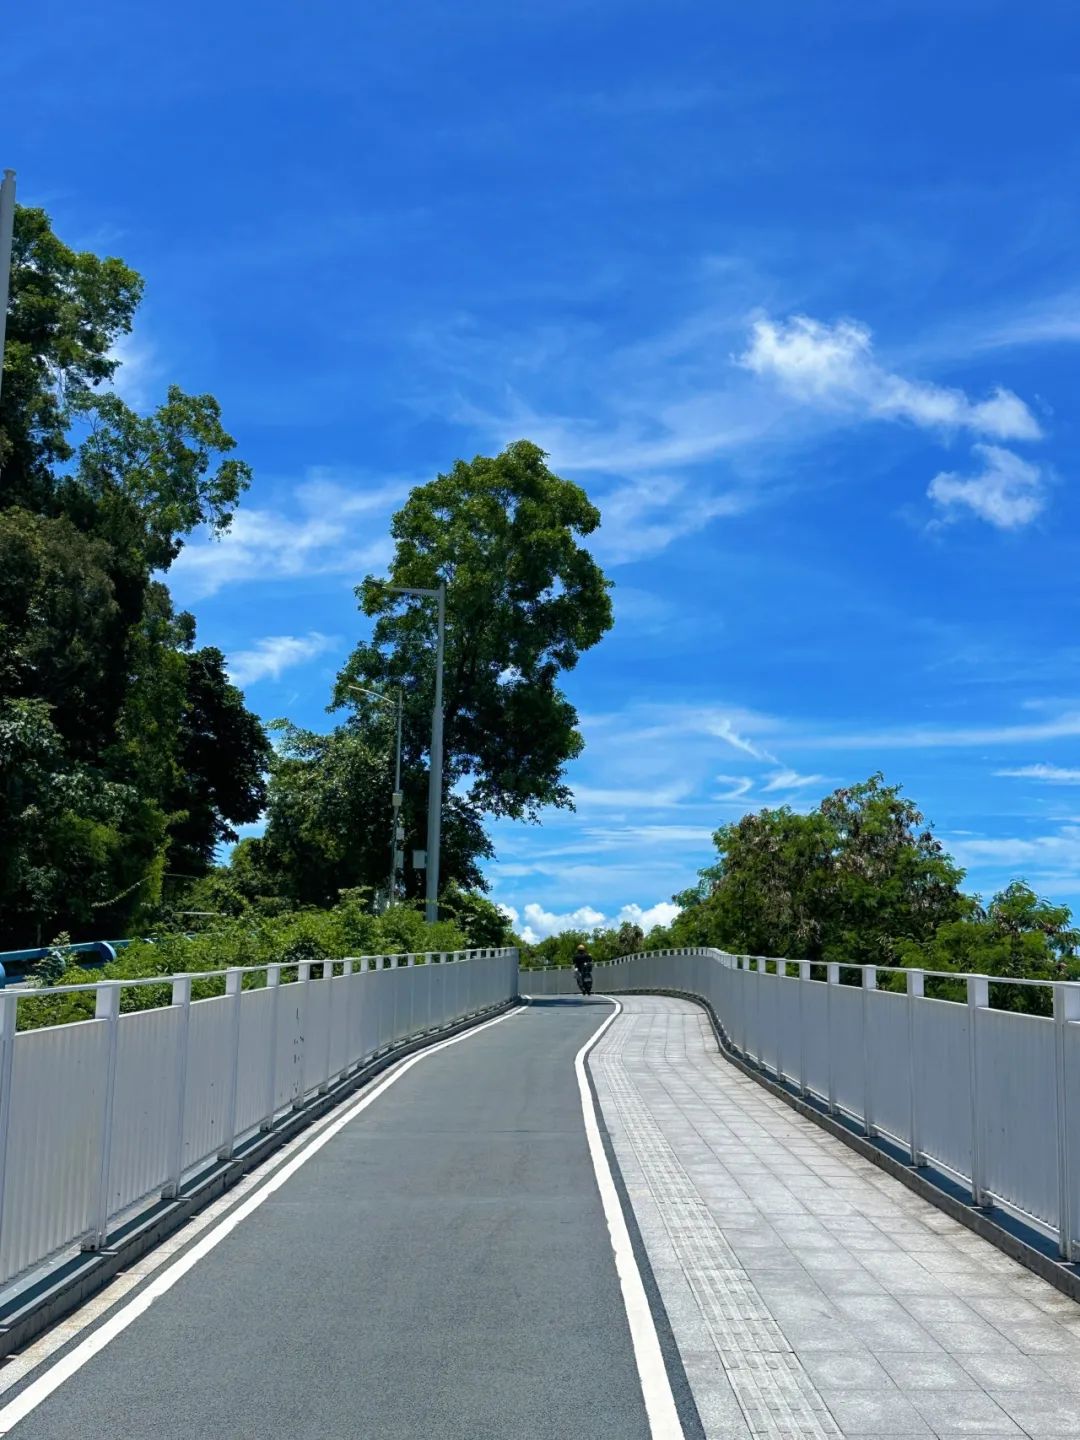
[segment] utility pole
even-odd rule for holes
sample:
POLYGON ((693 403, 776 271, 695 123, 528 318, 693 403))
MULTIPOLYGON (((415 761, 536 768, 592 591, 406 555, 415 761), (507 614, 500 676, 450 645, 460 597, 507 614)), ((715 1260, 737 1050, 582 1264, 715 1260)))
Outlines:
POLYGON ((5 169, 4 178, 0 185, 0 388, 2 390, 4 349, 10 280, 15 204, 15 170, 5 169))
POLYGON ((394 593, 436 599, 438 617, 435 685, 429 777, 428 832, 426 859, 426 885, 425 918, 430 924, 438 920, 439 871, 441 832, 443 750, 443 677, 445 646, 445 584, 441 582, 437 588, 387 587, 394 593))
MULTIPOLYGON (((388 902, 392 907, 397 895, 397 878, 401 863, 401 843, 404 837, 401 821, 401 808, 403 799, 401 781, 403 690, 399 685, 396 699, 396 743, 394 788, 392 795, 392 842, 388 902)), ((395 705, 389 698, 380 692, 351 683, 346 688, 371 698, 385 705, 395 705)))

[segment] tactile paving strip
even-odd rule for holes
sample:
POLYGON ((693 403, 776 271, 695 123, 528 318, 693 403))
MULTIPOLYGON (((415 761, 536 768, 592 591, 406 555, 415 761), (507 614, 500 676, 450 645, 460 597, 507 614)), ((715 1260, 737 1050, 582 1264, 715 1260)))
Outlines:
POLYGON ((636 1026, 635 1016, 624 1012, 591 1053, 589 1061, 605 1111, 610 1106, 618 1120, 618 1129, 630 1146, 675 1255, 685 1275, 752 1436, 761 1440, 843 1440, 843 1435, 808 1375, 650 1112, 622 1061, 623 1048, 636 1026))

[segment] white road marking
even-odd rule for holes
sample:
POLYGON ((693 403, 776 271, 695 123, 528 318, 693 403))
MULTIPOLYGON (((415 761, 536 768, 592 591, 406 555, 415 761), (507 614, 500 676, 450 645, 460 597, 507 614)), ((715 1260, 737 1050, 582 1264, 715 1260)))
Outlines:
POLYGON ((601 1138, 595 1106, 584 1064, 588 1053, 622 1011, 621 1003, 609 996, 605 996, 616 1008, 576 1055, 575 1064, 588 1144, 604 1210, 616 1263, 647 1415, 653 1440, 685 1440, 685 1434, 679 1417, 649 1303, 633 1251, 622 1208, 601 1138))
POLYGON ((516 1008, 481 1025, 425 1049, 405 1060, 372 1090, 355 1103, 270 1178, 267 1183, 236 1208, 180 1258, 149 1283, 142 1291, 0 1410, 0 1435, 5 1435, 163 1296, 189 1271, 346 1126, 416 1064, 447 1047, 463 1041, 524 1011, 516 1008))

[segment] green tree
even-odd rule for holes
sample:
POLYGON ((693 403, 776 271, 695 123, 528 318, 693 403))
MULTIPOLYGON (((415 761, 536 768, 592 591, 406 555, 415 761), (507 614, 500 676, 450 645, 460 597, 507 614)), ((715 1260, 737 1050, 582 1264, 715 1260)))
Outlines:
MULTIPOLYGON (((1080 938, 1068 907, 1041 898, 1024 882, 1016 879, 984 906, 975 900, 968 915, 941 925, 930 940, 922 944, 911 942, 903 947, 902 964, 941 972, 986 974, 1004 979, 1053 981, 1080 979, 1080 961, 1076 953, 1080 938)), ((994 989, 993 1003, 999 1008, 1046 1014, 1052 1009, 1049 995, 1044 989, 1002 984, 994 989)))
POLYGON ((6 812, 19 818, 0 835, 0 930, 15 943, 58 928, 89 934, 122 931, 136 914, 157 903, 171 847, 182 862, 206 869, 216 840, 232 837, 232 825, 257 815, 267 746, 261 728, 220 674, 214 679, 212 652, 193 654, 194 621, 176 612, 160 578, 197 525, 221 532, 249 478, 211 396, 190 396, 172 386, 163 405, 139 416, 106 386, 116 372, 115 342, 130 330, 143 281, 120 261, 72 251, 55 236, 43 211, 21 208, 16 223, 0 421, 0 463, 4 483, 0 525, 0 780, 6 812))
POLYGON ((211 866, 219 845, 237 841, 236 825, 258 821, 267 798, 266 774, 271 765, 272 749, 261 723, 245 706, 242 692, 228 680, 223 652, 211 647, 184 654, 185 703, 178 734, 178 779, 170 801, 174 817, 170 830, 169 868, 172 872, 201 874, 211 866))
POLYGON ((941 925, 964 916, 971 904, 958 890, 964 873, 947 856, 915 805, 877 774, 862 783, 835 791, 809 814, 798 814, 785 807, 749 815, 715 833, 719 862, 703 872, 697 888, 675 898, 685 908, 670 927, 678 945, 714 945, 741 953, 857 964, 897 965, 905 944, 929 942, 941 925))
MULTIPOLYGON (((599 526, 599 513, 579 487, 550 472, 540 448, 521 440, 496 456, 457 462, 450 472, 414 490, 391 524, 396 545, 388 582, 368 577, 357 591, 365 613, 376 620, 370 640, 357 647, 338 678, 333 702, 367 715, 367 702, 356 699, 349 685, 404 689, 404 816, 410 837, 422 846, 427 808, 427 770, 434 678, 435 606, 394 595, 388 587, 447 588, 447 623, 444 706, 444 776, 448 831, 443 840, 443 880, 471 889, 482 883, 475 862, 490 852, 482 826, 484 816, 535 819, 544 806, 573 806, 564 768, 583 748, 576 712, 557 682, 612 625, 610 583, 580 541, 599 526)), ((421 891, 422 875, 410 876, 411 893, 421 891)))

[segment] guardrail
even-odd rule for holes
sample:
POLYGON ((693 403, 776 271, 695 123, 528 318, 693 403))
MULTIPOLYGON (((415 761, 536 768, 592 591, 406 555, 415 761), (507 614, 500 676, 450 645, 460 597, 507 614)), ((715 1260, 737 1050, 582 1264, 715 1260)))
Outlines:
MULTIPOLYGON (((1057 1240, 1060 1255, 1071 1262, 1080 1255, 1080 983, 1009 980, 994 976, 833 964, 812 967, 826 978, 813 979, 810 962, 731 955, 717 950, 681 949, 646 953, 594 966, 594 991, 675 991, 707 1000, 733 1050, 834 1114, 848 1117, 869 1137, 885 1137, 906 1150, 914 1166, 933 1165, 967 1185, 975 1205, 1001 1204, 1057 1240), (1052 995, 1051 1017, 990 1008, 990 985, 1036 986, 1052 995), (931 998, 924 991, 931 978, 960 984, 965 1001, 931 998), (905 991, 878 988, 879 974, 904 976, 905 991), (858 972, 858 983, 841 983, 841 971, 858 972)), ((521 972, 522 992, 541 995, 577 992, 572 969, 521 972)))
POLYGON ((101 1249, 117 1219, 151 1199, 174 1197, 191 1177, 217 1161, 230 1159, 247 1137, 256 1136, 376 1056, 409 1038, 432 1032, 510 1000, 517 995, 517 951, 508 949, 437 954, 364 957, 311 964, 249 967, 168 977, 172 1004, 121 1014, 121 993, 135 987, 164 984, 161 977, 0 994, 0 1287, 76 1244, 85 1250, 101 1249), (95 1018, 17 1033, 18 1003, 77 990, 95 991, 95 1018), (192 982, 223 981, 225 994, 192 1001, 192 982), (283 969, 297 977, 282 983, 283 969))

